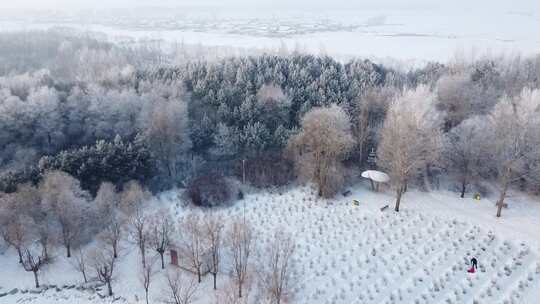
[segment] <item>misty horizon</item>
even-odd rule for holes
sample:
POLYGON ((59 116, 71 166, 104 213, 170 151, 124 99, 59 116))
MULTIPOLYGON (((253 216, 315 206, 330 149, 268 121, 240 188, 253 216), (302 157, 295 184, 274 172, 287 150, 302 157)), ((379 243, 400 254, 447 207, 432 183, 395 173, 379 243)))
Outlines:
POLYGON ((71 1, 67 0, 24 0, 15 2, 7 2, 0 5, 2 9, 49 10, 65 11, 134 8, 177 8, 200 9, 256 9, 261 8, 277 10, 290 9, 329 9, 333 10, 340 9, 352 9, 356 10, 369 9, 423 10, 458 10, 483 9, 487 15, 490 11, 502 11, 534 13, 540 9, 540 2, 531 0, 519 1, 520 5, 501 0, 493 1, 483 0, 474 2, 461 0, 442 3, 425 0, 416 0, 404 2, 395 0, 367 1, 352 3, 344 0, 330 1, 325 0, 313 1, 302 0, 296 1, 288 1, 282 0, 268 1, 229 0, 221 1, 209 0, 195 1, 191 0, 185 1, 160 0, 156 1, 144 0, 135 2, 127 0, 113 0, 109 1, 101 0, 92 1, 88 0, 71 1))

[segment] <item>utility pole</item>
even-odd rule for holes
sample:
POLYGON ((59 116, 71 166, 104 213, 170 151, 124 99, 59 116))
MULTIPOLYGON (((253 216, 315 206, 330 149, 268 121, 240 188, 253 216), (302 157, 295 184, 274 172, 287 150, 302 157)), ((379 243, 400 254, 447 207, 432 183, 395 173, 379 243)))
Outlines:
MULTIPOLYGON (((243 216, 244 226, 246 222, 246 206, 245 197, 243 197, 243 216)), ((244 188, 245 190, 245 159, 242 160, 242 165, 243 177, 242 179, 244 188)))

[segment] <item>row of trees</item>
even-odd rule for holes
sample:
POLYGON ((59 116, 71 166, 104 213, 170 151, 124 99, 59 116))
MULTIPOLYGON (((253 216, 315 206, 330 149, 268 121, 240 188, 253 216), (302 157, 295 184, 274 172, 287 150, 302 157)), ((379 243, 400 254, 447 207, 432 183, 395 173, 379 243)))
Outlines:
POLYGON ((196 279, 197 283, 201 283, 203 275, 207 272, 213 276, 213 290, 218 290, 218 274, 224 273, 230 276, 236 287, 235 291, 229 288, 219 291, 222 296, 229 299, 231 303, 237 303, 240 299, 248 297, 251 288, 259 291, 255 296, 274 304, 292 298, 295 279, 293 276, 294 262, 292 258, 295 246, 292 236, 279 229, 266 246, 259 245, 254 231, 249 221, 237 218, 228 223, 219 218, 217 214, 210 212, 200 214, 190 213, 175 222, 166 211, 162 210, 156 214, 146 215, 144 211, 137 212, 129 224, 130 240, 138 247, 141 260, 142 276, 148 298, 148 287, 154 273, 152 259, 147 257, 149 249, 158 254, 161 262, 161 269, 165 269, 164 254, 166 250, 172 248, 178 252, 181 266, 196 275, 191 282, 184 282, 189 288, 182 290, 182 297, 177 289, 179 277, 171 278, 168 273, 169 293, 173 303, 187 303, 176 299, 177 297, 188 298, 193 294, 196 288, 192 281, 196 279))
POLYGON ((19 262, 22 262, 24 253, 29 248, 38 249, 44 261, 48 261, 50 248, 56 245, 63 245, 68 258, 72 256, 73 249, 77 248, 91 240, 94 235, 98 235, 109 243, 116 255, 120 226, 132 215, 132 210, 148 197, 148 193, 135 181, 124 184, 122 192, 117 192, 115 186, 109 183, 102 184, 95 198, 81 188, 79 181, 68 174, 60 171, 49 171, 38 185, 26 184, 20 185, 15 192, 9 194, 1 193, 0 218, 2 236, 6 243, 14 247, 19 255, 19 262))
POLYGON ((155 256, 159 258, 161 269, 166 269, 165 254, 171 247, 178 251, 180 260, 187 261, 181 265, 195 274, 192 279, 175 271, 165 271, 168 283, 167 299, 174 303, 190 303, 197 288, 195 281, 201 283, 206 270, 213 276, 214 290, 218 289, 217 278, 220 273, 229 274, 237 287, 234 293, 228 287, 219 292, 235 301, 246 297, 251 285, 257 283, 260 294, 256 295, 276 304, 292 295, 294 242, 291 236, 279 230, 266 248, 258 248, 253 229, 248 221, 238 219, 227 225, 214 213, 191 213, 178 220, 172 218, 168 209, 153 210, 149 204, 150 196, 137 182, 127 182, 120 193, 112 183, 102 183, 93 201, 90 195, 81 189, 79 182, 68 174, 58 171, 52 171, 47 173, 37 187, 28 184, 22 185, 14 193, 1 195, 0 226, 3 240, 17 251, 20 263, 26 271, 33 272, 36 287, 39 288, 39 273, 44 265, 54 264, 55 248, 61 244, 65 249, 65 256, 70 259, 75 269, 80 272, 85 283, 94 279, 107 285, 109 295, 113 294, 112 285, 116 278, 118 260, 133 247, 137 248, 140 256, 140 278, 148 301, 148 294, 153 278, 157 273, 155 256))
MULTIPOLYGON (((444 168, 460 182, 462 198, 469 184, 478 177, 497 179, 500 192, 497 202, 497 217, 500 217, 509 186, 518 181, 536 188, 540 179, 538 165, 540 161, 539 147, 540 141, 540 90, 525 89, 517 96, 512 97, 506 96, 502 97, 487 114, 473 116, 463 120, 446 132, 444 131, 448 115, 437 108, 437 96, 426 86, 420 86, 414 89, 409 89, 398 95, 390 102, 383 125, 379 127, 378 166, 388 172, 396 192, 395 210, 399 212, 401 199, 409 184, 415 184, 419 178, 423 178, 427 187, 431 183, 428 180, 435 174, 433 168, 444 168)), ((354 146, 354 139, 350 119, 343 109, 335 105, 330 107, 314 109, 304 116, 300 132, 289 140, 289 149, 293 155, 299 176, 314 182, 319 188, 319 195, 328 197, 332 196, 343 186, 344 170, 341 165, 354 146)))
POLYGON ((388 170, 397 189, 396 211, 399 210, 400 197, 409 182, 422 170, 428 171, 430 166, 435 166, 440 164, 458 179, 461 185, 461 197, 463 197, 467 187, 477 177, 494 178, 498 181, 499 194, 496 217, 500 217, 508 189, 514 183, 519 181, 536 189, 540 176, 536 167, 540 160, 538 150, 540 139, 540 122, 538 115, 540 108, 540 91, 526 88, 517 97, 503 96, 487 114, 473 116, 463 120, 447 132, 443 134, 437 119, 437 113, 433 113, 433 95, 423 88, 419 88, 398 98, 391 106, 389 113, 381 132, 382 140, 379 146, 379 164, 388 170))

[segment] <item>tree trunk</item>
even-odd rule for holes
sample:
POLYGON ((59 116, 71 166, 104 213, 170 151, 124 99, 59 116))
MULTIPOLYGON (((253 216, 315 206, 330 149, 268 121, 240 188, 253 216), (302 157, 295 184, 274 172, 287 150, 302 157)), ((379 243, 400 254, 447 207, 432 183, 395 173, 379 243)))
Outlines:
POLYGON ((318 196, 321 197, 322 197, 323 192, 322 187, 323 180, 322 182, 322 176, 321 172, 322 170, 321 166, 322 166, 319 162, 317 167, 315 175, 315 179, 317 184, 318 190, 318 196))
POLYGON ((149 304, 148 290, 146 288, 145 290, 145 294, 146 304, 149 304))
POLYGON ((70 258, 71 256, 71 248, 70 244, 67 244, 66 246, 67 254, 67 258, 70 258))
POLYGON ((49 132, 47 132, 47 148, 48 152, 51 152, 52 151, 51 147, 52 141, 51 133, 49 132))
POLYGON ((496 216, 499 217, 501 217, 502 213, 502 209, 503 205, 502 204, 504 203, 500 202, 499 201, 497 208, 497 212, 496 216))
POLYGON ((198 283, 201 283, 202 282, 200 266, 197 268, 198 283))
POLYGON ((217 273, 213 273, 213 280, 214 290, 217 290, 217 273))
POLYGON ((466 180, 462 180, 462 184, 461 193, 460 197, 463 198, 464 198, 466 190, 466 186, 467 186, 466 180))
POLYGON ((21 249, 18 245, 16 249, 19 257, 19 263, 22 264, 23 262, 23 258, 21 249))
POLYGON ((42 244, 42 252, 45 262, 49 261, 48 247, 46 243, 44 244, 42 244))
POLYGON ((242 283, 239 282, 238 287, 238 292, 239 298, 242 298, 242 283))
POLYGON ((427 164, 424 169, 424 172, 423 177, 425 189, 429 192, 432 190, 431 185, 431 173, 430 166, 431 165, 427 164))
POLYGON ((34 273, 35 284, 36 288, 39 288, 40 287, 38 277, 37 270, 32 272, 34 273))
POLYGON ((499 217, 501 217, 503 205, 504 205, 504 199, 505 199, 508 188, 508 182, 505 181, 504 184, 502 191, 501 191, 499 199, 497 203, 497 212, 496 216, 499 217))
POLYGON ((161 260, 161 265, 162 269, 165 269, 164 258, 164 252, 162 251, 159 252, 161 260))
POLYGON ((143 268, 146 268, 145 251, 145 248, 141 247, 140 246, 141 255, 141 259, 143 268))
POLYGON ((111 283, 109 279, 107 282, 108 291, 108 295, 110 296, 114 295, 113 294, 111 283))
POLYGON ((403 192, 404 192, 403 188, 404 188, 403 186, 399 186, 399 188, 397 190, 396 196, 395 211, 398 212, 399 212, 400 204, 403 192))
MULTIPOLYGON (((82 272, 85 284, 86 283, 88 283, 86 272, 86 270, 82 270, 82 272)), ((83 268, 85 268, 84 266, 83 268)))
MULTIPOLYGON (((170 164, 167 164, 167 169, 169 178, 172 178, 172 171, 170 167, 170 164)), ((167 163, 169 163, 168 160, 167 163)))
POLYGON ((112 246, 113 248, 113 258, 117 259, 116 258, 118 257, 117 250, 117 244, 115 243, 114 242, 112 246))

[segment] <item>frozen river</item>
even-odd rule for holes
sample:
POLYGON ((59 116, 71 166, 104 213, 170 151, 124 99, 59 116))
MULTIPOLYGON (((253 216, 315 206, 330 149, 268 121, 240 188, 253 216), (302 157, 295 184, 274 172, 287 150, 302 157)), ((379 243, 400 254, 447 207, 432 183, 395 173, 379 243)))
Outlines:
POLYGON ((56 21, 23 19, 15 20, 0 19, 0 30, 10 30, 67 26, 85 30, 103 32, 113 39, 136 39, 149 38, 172 42, 181 42, 189 45, 222 46, 244 49, 299 50, 316 54, 326 54, 344 58, 353 57, 365 57, 375 59, 391 58, 414 62, 430 60, 445 61, 456 53, 470 55, 521 53, 525 55, 540 53, 540 15, 533 12, 520 13, 506 12, 484 14, 477 12, 440 12, 432 10, 415 11, 367 10, 347 11, 316 11, 304 12, 296 11, 242 12, 214 12, 196 13, 190 12, 140 15, 141 13, 125 12, 107 15, 87 13, 83 17, 49 18, 56 21))

